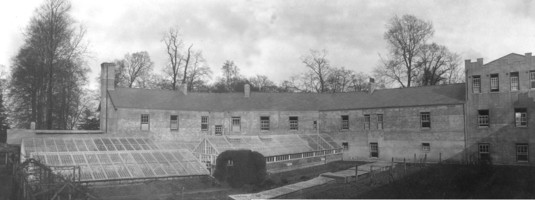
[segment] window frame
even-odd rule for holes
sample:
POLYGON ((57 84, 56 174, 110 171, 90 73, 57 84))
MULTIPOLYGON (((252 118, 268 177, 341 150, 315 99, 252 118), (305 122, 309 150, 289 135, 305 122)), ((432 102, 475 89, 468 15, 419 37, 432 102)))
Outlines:
POLYGON ((349 130, 349 115, 341 115, 341 130, 349 130))
POLYGON ((535 89, 535 70, 531 70, 530 72, 529 70, 529 77, 530 85, 530 89, 535 89))
POLYGON ((520 127, 525 128, 523 127, 528 127, 528 117, 527 108, 514 108, 514 117, 515 127, 520 127), (518 114, 520 115, 517 115, 518 114))
POLYGON ((481 76, 479 75, 475 75, 473 76, 472 77, 472 89, 473 93, 477 93, 475 94, 481 93, 481 76), (477 88, 477 92, 476 90, 477 88))
POLYGON ((383 114, 377 114, 377 128, 378 130, 382 130, 384 128, 383 125, 384 117, 383 119, 383 114))
POLYGON ((517 143, 516 145, 515 143, 516 155, 516 162, 523 163, 528 163, 529 161, 529 144, 527 143, 517 143), (525 161, 524 159, 520 159, 521 157, 522 155, 522 158, 525 157, 525 161), (523 151, 524 150, 526 151, 523 151))
POLYGON ((371 128, 371 118, 370 114, 365 114, 364 117, 364 130, 370 130, 371 128))
POLYGON ((179 130, 179 126, 178 115, 170 115, 170 130, 173 131, 177 131, 179 130), (173 127, 174 124, 176 124, 176 128, 173 127), (173 118, 173 117, 175 117, 174 121, 173 118))
POLYGON ((140 130, 145 131, 149 131, 150 129, 150 115, 148 114, 141 114, 140 126, 140 130), (142 128, 145 127, 142 125, 146 124, 148 126, 146 126, 147 128, 146 129, 142 128))
POLYGON ((232 118, 231 116, 231 131, 234 132, 241 132, 241 117, 237 116, 233 116, 232 118))
POLYGON ((421 145, 423 153, 424 152, 430 152, 431 148, 430 143, 422 143, 421 145))
POLYGON ((208 131, 209 131, 209 116, 201 116, 201 131, 205 132, 208 131))
POLYGON ((478 143, 478 155, 479 160, 490 160, 490 144, 488 143, 478 143))
POLYGON ((520 89, 520 83, 519 76, 519 72, 510 72, 510 90, 513 91, 519 91, 520 89))
POLYGON ((298 116, 289 116, 289 129, 292 131, 297 131, 299 129, 298 116))
POLYGON ((370 153, 370 158, 379 158, 379 151, 378 142, 371 142, 369 143, 370 153))
POLYGON ((317 120, 314 120, 313 123, 313 130, 317 130, 318 128, 317 124, 317 120))
POLYGON ((432 127, 431 124, 431 113, 429 112, 420 112, 420 127, 423 128, 427 129, 432 127), (426 116, 428 117, 425 117, 426 116))
POLYGON ((344 151, 350 150, 349 149, 349 143, 347 142, 342 142, 342 147, 344 151))
POLYGON ((479 128, 486 128, 490 127, 490 111, 487 109, 481 109, 483 110, 478 110, 477 123, 479 128), (487 113, 485 116, 483 112, 485 112, 487 113), (486 121, 486 125, 485 123, 486 121))
POLYGON ((499 74, 490 74, 490 92, 499 92, 499 86, 500 88, 499 79, 499 74), (494 85, 495 87, 495 88, 493 87, 494 85))
POLYGON ((268 116, 260 116, 260 130, 263 131, 270 131, 270 117, 268 116))
POLYGON ((214 135, 219 136, 223 136, 223 126, 221 125, 214 125, 214 135))

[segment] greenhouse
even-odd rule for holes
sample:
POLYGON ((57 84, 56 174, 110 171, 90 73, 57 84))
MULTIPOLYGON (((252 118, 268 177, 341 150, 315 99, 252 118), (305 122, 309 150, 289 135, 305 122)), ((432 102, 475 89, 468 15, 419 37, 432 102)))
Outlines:
POLYGON ((147 138, 123 137, 94 137, 72 138, 36 138, 24 138, 21 147, 21 159, 33 158, 55 170, 59 173, 63 173, 69 175, 80 176, 76 178, 83 182, 93 182, 119 180, 149 179, 207 175, 209 174, 204 164, 199 161, 188 149, 180 149, 179 141, 173 145, 169 143, 158 144, 147 138))
POLYGON ((326 156, 335 156, 341 160, 342 147, 335 142, 331 137, 325 134, 290 134, 286 135, 247 136, 212 136, 206 137, 193 149, 193 154, 198 157, 201 161, 206 163, 215 164, 218 155, 227 150, 247 149, 261 153, 265 157, 268 169, 273 168, 271 163, 277 163, 314 158, 324 158, 319 160, 324 161, 326 156))

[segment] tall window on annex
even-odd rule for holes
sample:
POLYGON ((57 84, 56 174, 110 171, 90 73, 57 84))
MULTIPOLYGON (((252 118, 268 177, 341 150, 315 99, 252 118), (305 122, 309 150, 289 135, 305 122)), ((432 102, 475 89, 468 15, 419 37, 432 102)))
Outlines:
POLYGON ((378 143, 370 143, 370 157, 374 158, 378 158, 379 156, 378 143))
POLYGON ((201 131, 208 131, 209 124, 208 123, 208 116, 201 116, 201 131))
POLYGON ((298 130, 298 117, 296 116, 290 116, 289 118, 290 130, 298 130))
POLYGON ((530 84, 530 88, 533 88, 531 89, 535 88, 535 71, 531 71, 529 72, 530 76, 529 75, 530 79, 529 77, 530 84))
POLYGON ((270 129, 270 120, 269 116, 261 116, 260 119, 260 130, 267 131, 271 130, 270 129))
POLYGON ((519 86, 519 73, 517 72, 511 72, 510 75, 511 91, 518 91, 520 89, 519 86))
POLYGON ((377 129, 381 130, 382 128, 383 130, 383 114, 377 114, 377 129))
POLYGON ((481 127, 486 128, 484 127, 489 127, 489 110, 478 110, 478 126, 481 127))
POLYGON ((342 124, 341 129, 344 130, 349 130, 349 116, 347 115, 342 115, 341 118, 341 126, 342 124))
POLYGON ((525 108, 516 108, 514 109, 515 115, 515 126, 518 127, 527 127, 527 109, 525 108))
POLYGON ((149 121, 150 123, 149 114, 142 114, 141 117, 141 130, 149 130, 150 128, 149 121))
POLYGON ((490 77, 490 92, 499 92, 499 75, 497 74, 491 74, 490 77))
POLYGON ((364 116, 364 128, 365 130, 369 130, 370 128, 370 120, 371 122, 370 117, 370 116, 371 115, 367 114, 365 115, 364 116))
POLYGON ((420 113, 421 123, 421 127, 424 128, 431 128, 430 112, 422 112, 420 113))
POLYGON ((479 160, 486 161, 490 160, 490 144, 486 143, 480 143, 479 145, 478 143, 479 160))
POLYGON ((170 118, 170 130, 173 131, 178 131, 178 116, 176 115, 171 115, 170 118))
POLYGON ((516 144, 516 158, 517 162, 528 162, 528 154, 529 148, 528 144, 516 144))
POLYGON ((481 80, 479 75, 475 75, 473 76, 472 77, 472 87, 473 93, 481 93, 481 80))
POLYGON ((231 130, 234 132, 240 132, 241 130, 241 118, 239 117, 232 117, 231 124, 231 130))

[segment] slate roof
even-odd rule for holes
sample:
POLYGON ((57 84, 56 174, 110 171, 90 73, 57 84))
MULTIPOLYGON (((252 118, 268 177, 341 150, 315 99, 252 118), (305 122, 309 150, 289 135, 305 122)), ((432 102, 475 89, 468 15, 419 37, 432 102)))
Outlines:
POLYGON ((493 65, 494 63, 498 63, 504 61, 508 62, 517 61, 521 61, 525 60, 525 56, 520 54, 515 53, 512 53, 508 54, 499 58, 489 62, 485 64, 484 65, 484 66, 493 65))
POLYGON ((250 97, 245 98, 243 93, 189 93, 185 95, 178 91, 147 89, 118 88, 108 91, 115 108, 159 109, 164 110, 201 111, 306 111, 354 109, 392 107, 403 107, 433 105, 442 105, 461 104, 465 102, 465 83, 447 85, 376 90, 372 93, 361 92, 351 93, 261 93, 251 92, 250 97))

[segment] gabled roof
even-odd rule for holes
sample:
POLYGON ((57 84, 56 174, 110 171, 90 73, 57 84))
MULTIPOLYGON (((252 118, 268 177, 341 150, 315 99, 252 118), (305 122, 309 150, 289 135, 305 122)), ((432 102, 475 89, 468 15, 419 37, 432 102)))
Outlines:
POLYGON ((271 111, 308 111, 369 108, 435 105, 462 104, 465 100, 465 84, 452 84, 448 85, 376 90, 372 93, 361 92, 351 93, 263 93, 251 92, 250 97, 245 98, 243 93, 189 93, 185 95, 178 91, 147 89, 117 88, 108 92, 116 108, 160 109, 165 110, 200 111, 248 111, 255 110, 260 111, 264 110, 271 111))
POLYGON ((508 60, 509 62, 513 61, 518 60, 520 61, 525 60, 525 56, 520 54, 515 53, 512 53, 508 54, 492 61, 485 64, 484 65, 484 66, 488 65, 492 65, 494 63, 499 62, 503 60, 508 60))

